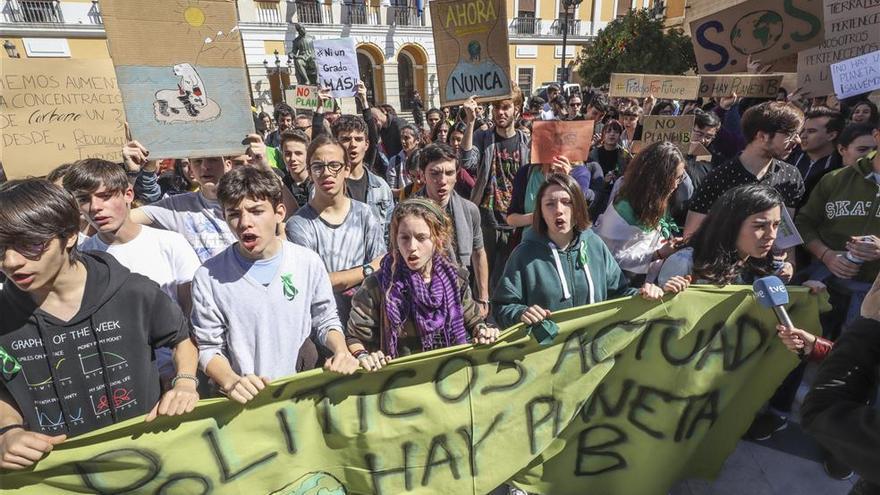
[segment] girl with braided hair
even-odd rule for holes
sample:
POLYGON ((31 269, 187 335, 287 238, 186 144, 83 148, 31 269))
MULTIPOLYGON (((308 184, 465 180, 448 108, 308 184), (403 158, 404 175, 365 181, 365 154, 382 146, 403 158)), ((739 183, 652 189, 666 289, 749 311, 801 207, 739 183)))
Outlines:
POLYGON ((480 344, 492 344, 497 338, 500 330, 485 323, 469 287, 468 272, 448 257, 449 245, 452 240, 452 224, 444 211, 431 201, 419 198, 402 201, 393 211, 390 228, 390 250, 382 260, 379 270, 368 277, 353 298, 353 305, 347 328, 349 349, 365 370, 378 370, 396 357, 473 342, 480 344))

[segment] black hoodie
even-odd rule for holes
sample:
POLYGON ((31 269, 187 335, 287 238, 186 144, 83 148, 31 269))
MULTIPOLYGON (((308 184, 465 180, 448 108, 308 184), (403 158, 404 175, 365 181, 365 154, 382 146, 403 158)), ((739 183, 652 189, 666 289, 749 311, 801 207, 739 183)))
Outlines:
POLYGON ((25 421, 28 430, 51 435, 65 434, 75 436, 127 419, 147 413, 160 398, 160 387, 154 349, 173 346, 189 337, 189 326, 179 307, 152 281, 125 268, 107 253, 82 253, 87 273, 86 285, 80 310, 70 321, 64 322, 37 308, 30 296, 8 280, 0 293, 0 360, 2 364, 0 382, 13 398, 25 421))

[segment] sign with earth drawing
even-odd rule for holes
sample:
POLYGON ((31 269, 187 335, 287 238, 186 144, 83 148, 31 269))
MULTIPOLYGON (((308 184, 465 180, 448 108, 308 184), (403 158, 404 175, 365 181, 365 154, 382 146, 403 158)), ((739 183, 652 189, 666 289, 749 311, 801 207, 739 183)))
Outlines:
POLYGON ((765 64, 817 45, 824 39, 823 0, 787 0, 783 2, 768 2, 764 0, 749 0, 719 12, 691 21, 690 25, 699 74, 746 72, 748 56, 765 64))
POLYGON ((479 102, 502 99, 511 94, 506 7, 505 0, 436 0, 431 2, 432 25, 440 87, 440 99, 442 105, 457 104, 474 95, 479 102))

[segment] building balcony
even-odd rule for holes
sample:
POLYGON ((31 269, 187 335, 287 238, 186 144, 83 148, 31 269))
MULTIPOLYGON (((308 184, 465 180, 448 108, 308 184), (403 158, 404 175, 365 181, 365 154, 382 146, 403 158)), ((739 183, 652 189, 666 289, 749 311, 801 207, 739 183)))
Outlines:
POLYGON ((60 4, 59 0, 5 0, 2 10, 2 22, 19 24, 20 23, 28 24, 51 25, 56 26, 65 24, 63 13, 60 4))
POLYGON ((550 28, 551 35, 562 36, 567 31, 567 36, 578 36, 580 32, 580 27, 581 21, 577 19, 569 19, 567 23, 564 19, 555 19, 550 28))
POLYGON ((299 0, 295 2, 296 7, 295 16, 296 21, 305 24, 333 24, 333 14, 332 7, 322 2, 320 3, 308 0, 299 0))
POLYGON ((376 6, 366 5, 362 3, 343 3, 343 23, 351 25, 377 25, 381 24, 380 19, 380 8, 376 6))
POLYGON ((395 25, 402 26, 424 26, 424 15, 420 16, 416 7, 406 6, 392 6, 393 12, 392 20, 395 25))
POLYGON ((532 17, 517 17, 512 19, 509 28, 509 34, 514 36, 519 35, 532 36, 541 34, 540 30, 541 24, 541 19, 532 17))
POLYGON ((256 11, 257 23, 264 25, 285 25, 285 15, 282 9, 282 2, 267 2, 256 1, 254 4, 256 11))

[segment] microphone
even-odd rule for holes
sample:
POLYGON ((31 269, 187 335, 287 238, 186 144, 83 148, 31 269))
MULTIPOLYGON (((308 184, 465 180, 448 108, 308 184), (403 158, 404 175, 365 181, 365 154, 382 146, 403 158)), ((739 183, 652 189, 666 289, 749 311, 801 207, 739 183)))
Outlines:
POLYGON ((790 301, 787 290, 783 282, 777 276, 767 276, 756 280, 753 284, 753 290, 758 300, 761 305, 773 309, 779 323, 790 329, 795 328, 784 306, 790 301))

